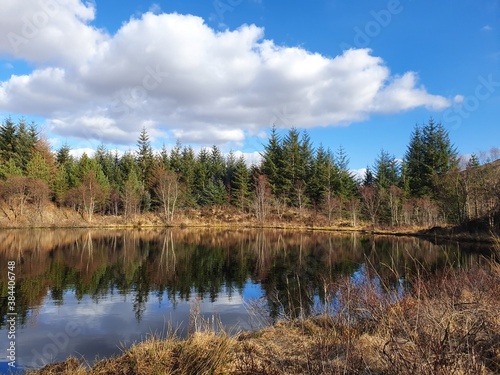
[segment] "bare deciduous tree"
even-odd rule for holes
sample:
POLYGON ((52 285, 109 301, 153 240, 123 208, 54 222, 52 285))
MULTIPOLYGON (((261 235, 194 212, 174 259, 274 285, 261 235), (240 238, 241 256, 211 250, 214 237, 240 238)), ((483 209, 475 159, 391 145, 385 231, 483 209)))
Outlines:
POLYGON ((7 178, 2 184, 0 193, 4 201, 8 206, 10 210, 14 216, 14 221, 16 221, 23 216, 24 210, 29 198, 28 191, 29 181, 28 177, 12 175, 7 178))
POLYGON ((380 206, 380 197, 379 193, 375 187, 369 186, 363 186, 360 191, 364 209, 369 217, 372 225, 376 225, 378 211, 380 206))
POLYGON ((334 196, 333 192, 329 188, 324 196, 323 201, 323 208, 327 215, 328 219, 328 223, 331 224, 334 214, 337 214, 338 218, 341 219, 342 207, 342 198, 334 196))
POLYGON ((180 191, 180 186, 179 179, 176 173, 166 169, 162 166, 159 166, 154 169, 152 176, 152 185, 157 199, 161 206, 163 219, 167 222, 172 222, 174 218, 174 215, 180 191))
POLYGON ((256 183, 256 194, 254 202, 254 206, 256 217, 259 222, 263 223, 268 215, 271 204, 271 192, 269 184, 266 175, 258 175, 256 183))
POLYGON ((404 192, 398 187, 394 185, 391 185, 388 190, 387 195, 391 216, 391 226, 400 225, 400 208, 403 200, 404 192))

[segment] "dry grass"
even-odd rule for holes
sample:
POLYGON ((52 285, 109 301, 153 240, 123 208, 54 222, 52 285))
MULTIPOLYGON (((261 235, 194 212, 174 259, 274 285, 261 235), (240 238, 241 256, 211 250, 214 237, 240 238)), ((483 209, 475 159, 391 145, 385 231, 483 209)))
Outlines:
POLYGON ((175 337, 175 333, 165 340, 152 338, 129 349, 120 356, 98 362, 92 369, 86 370, 76 359, 69 359, 62 364, 50 365, 41 370, 29 373, 46 375, 59 374, 246 374, 488 374, 500 373, 500 265, 492 262, 488 269, 461 270, 449 269, 438 274, 420 274, 410 281, 409 291, 403 296, 392 293, 380 293, 380 285, 369 278, 361 283, 346 278, 329 285, 336 307, 328 313, 300 320, 286 320, 260 330, 230 335, 222 330, 215 319, 208 321, 202 319, 194 303, 192 310, 190 336, 182 340, 175 337))

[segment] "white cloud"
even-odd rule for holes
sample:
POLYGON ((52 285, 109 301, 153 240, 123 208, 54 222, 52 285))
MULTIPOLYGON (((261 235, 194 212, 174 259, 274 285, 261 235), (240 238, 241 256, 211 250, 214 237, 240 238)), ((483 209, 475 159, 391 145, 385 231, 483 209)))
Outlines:
POLYGON ((25 0, 21 2, 14 0, 2 0, 0 20, 0 36, 0 54, 6 54, 16 58, 23 59, 37 63, 70 63, 77 64, 94 56, 97 52, 97 48, 109 36, 89 25, 95 16, 95 8, 88 2, 83 3, 79 0, 25 0))
POLYGON ((248 152, 236 151, 234 153, 237 158, 243 156, 246 163, 248 167, 252 166, 253 165, 260 165, 262 158, 261 153, 257 151, 252 152, 248 152))
POLYGON ((353 175, 355 179, 359 181, 363 181, 365 177, 367 169, 368 168, 360 168, 362 169, 352 170, 350 171, 352 175, 353 175))
POLYGON ((95 150, 91 148, 77 148, 75 149, 71 149, 70 151, 70 155, 76 158, 80 158, 84 153, 88 155, 86 156, 92 157, 95 152, 95 150))
POLYGON ((13 47, 7 38, 0 41, 0 53, 28 61, 36 67, 30 74, 12 77, 0 84, 0 111, 45 116, 50 131, 57 135, 117 144, 132 144, 143 125, 156 137, 173 135, 166 143, 172 143, 177 138, 184 142, 196 142, 207 145, 228 143, 241 145, 248 135, 257 134, 274 123, 284 126, 310 127, 344 125, 364 120, 375 114, 397 113, 419 107, 440 111, 450 105, 450 101, 441 96, 429 94, 412 71, 394 77, 381 58, 372 55, 369 49, 348 50, 333 59, 298 47, 281 47, 264 38, 264 30, 254 25, 244 25, 236 30, 217 31, 207 26, 201 18, 189 15, 148 13, 128 21, 112 36, 90 25, 97 11, 92 5, 76 0, 45 0, 59 4, 51 13, 42 9, 40 0, 28 0, 32 6, 13 0, 6 0, 0 15, 0 33, 21 35, 27 42, 13 47), (24 20, 36 20, 45 11, 47 18, 28 39, 24 20))
POLYGON ((481 30, 485 32, 489 32, 493 30, 493 28, 489 25, 485 25, 481 30))
POLYGON ((465 99, 463 95, 456 95, 453 100, 454 100, 454 102, 458 104, 463 103, 464 99, 465 99))

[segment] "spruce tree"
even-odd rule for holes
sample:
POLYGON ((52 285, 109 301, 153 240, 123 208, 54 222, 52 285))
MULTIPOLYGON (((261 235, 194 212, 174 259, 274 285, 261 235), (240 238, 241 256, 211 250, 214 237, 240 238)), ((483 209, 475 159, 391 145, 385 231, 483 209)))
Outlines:
POLYGON ((19 166, 25 171, 28 163, 31 159, 35 146, 39 140, 35 125, 33 123, 29 128, 22 118, 17 125, 16 138, 16 152, 19 158, 19 166))
POLYGON ((405 178, 407 181, 408 193, 412 195, 422 196, 428 193, 427 186, 424 158, 425 148, 421 129, 419 125, 415 125, 405 157, 405 178))
POLYGON ((46 161, 43 157, 40 152, 35 152, 32 157, 28 162, 26 168, 26 173, 27 177, 34 179, 38 179, 43 181, 48 185, 51 181, 52 177, 50 167, 46 161))
POLYGON ((386 189, 392 186, 400 186, 400 175, 398 163, 394 156, 392 156, 384 150, 381 151, 375 162, 373 169, 375 174, 374 181, 378 189, 386 189))
POLYGON ((412 135, 405 158, 406 165, 405 171, 407 176, 410 195, 423 196, 435 196, 434 182, 436 178, 445 174, 457 166, 457 151, 451 143, 447 132, 444 128, 441 123, 435 123, 431 118, 428 123, 421 128, 417 125, 412 135))
POLYGON ((145 127, 144 126, 138 138, 137 145, 138 148, 137 153, 137 165, 139 169, 139 176, 142 183, 146 185, 149 181, 152 173, 154 159, 153 152, 150 140, 145 127))
POLYGON ((338 193, 337 195, 343 199, 347 200, 356 195, 358 188, 358 184, 355 179, 352 173, 349 169, 349 159, 345 150, 341 145, 336 153, 335 158, 336 170, 338 174, 335 178, 333 184, 336 189, 338 193))
POLYGON ((263 161, 262 162, 262 172, 266 175, 269 186, 273 195, 279 195, 280 191, 282 191, 283 183, 280 174, 282 170, 283 160, 283 151, 281 143, 281 139, 277 132, 276 126, 273 126, 267 145, 264 146, 264 151, 262 154, 263 161))
POLYGON ((372 172, 369 166, 367 166, 364 177, 362 185, 364 186, 362 187, 373 187, 374 185, 374 180, 375 180, 372 172))
POLYGON ((247 208, 250 200, 250 188, 249 184, 250 180, 249 175, 249 171, 246 165, 244 157, 240 156, 235 162, 234 167, 234 172, 232 176, 231 185, 231 192, 232 204, 241 209, 247 208))
POLYGON ((183 168, 182 165, 182 146, 179 140, 178 140, 175 145, 172 149, 170 153, 169 160, 169 168, 177 174, 181 174, 183 168))
POLYGON ((180 182, 184 188, 183 200, 185 204, 189 206, 193 206, 195 202, 195 175, 196 163, 194 151, 191 147, 185 146, 182 150, 181 156, 180 171, 180 182))
POLYGON ((307 191, 308 196, 312 203, 317 206, 321 204, 324 198, 325 194, 329 190, 332 171, 332 163, 329 155, 321 143, 318 148, 314 159, 313 159, 311 176, 308 180, 307 191))
POLYGON ((4 122, 0 127, 0 160, 4 162, 4 163, 10 160, 18 167, 20 167, 20 160, 19 156, 16 152, 16 146, 17 140, 16 136, 17 130, 16 126, 11 118, 7 118, 4 122))

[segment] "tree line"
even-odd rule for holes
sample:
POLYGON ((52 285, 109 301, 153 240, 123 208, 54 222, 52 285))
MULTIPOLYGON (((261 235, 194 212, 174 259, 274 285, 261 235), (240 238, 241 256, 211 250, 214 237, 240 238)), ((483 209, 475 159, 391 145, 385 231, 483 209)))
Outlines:
POLYGON ((443 223, 468 223, 473 220, 487 220, 488 226, 495 226, 500 207, 499 166, 494 163, 481 164, 474 154, 465 164, 452 144, 444 127, 431 119, 425 124, 415 126, 403 160, 399 160, 385 150, 381 150, 373 165, 367 167, 364 179, 357 178, 349 169, 349 159, 343 147, 333 151, 321 145, 314 146, 307 132, 292 128, 283 135, 273 128, 261 154, 261 162, 249 166, 244 157, 231 152, 225 155, 218 146, 202 149, 196 154, 192 147, 178 143, 169 151, 164 145, 158 153, 154 151, 146 129, 142 129, 135 149, 122 154, 100 145, 93 156, 72 157, 68 144, 53 151, 48 142, 41 137, 34 123, 28 124, 22 119, 15 123, 8 117, 0 127, 0 195, 3 214, 14 222, 23 217, 26 206, 33 206, 42 221, 44 209, 49 202, 61 207, 71 207, 90 223, 95 214, 121 216, 128 221, 140 214, 155 212, 166 222, 173 221, 179 209, 216 206, 229 207, 252 214, 262 223, 270 218, 281 220, 320 218, 329 224, 336 222, 355 226, 362 220, 378 225, 435 225, 443 223))

